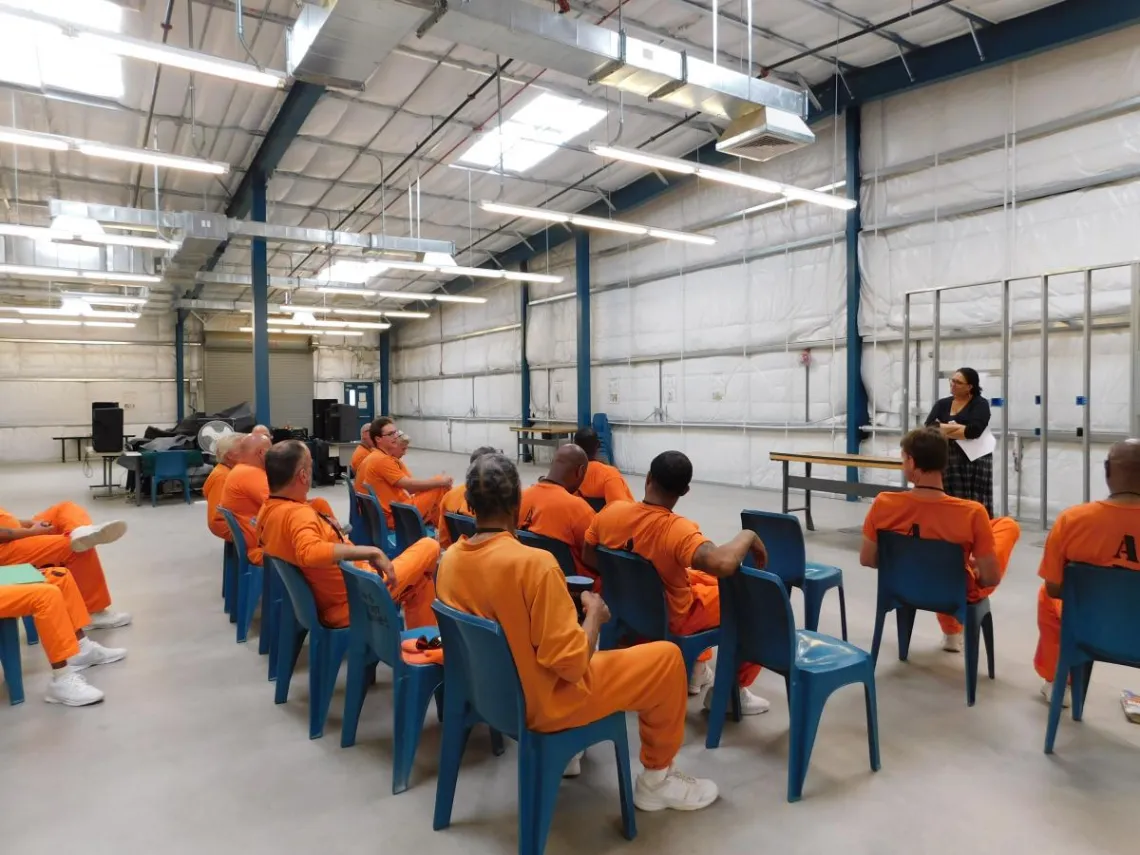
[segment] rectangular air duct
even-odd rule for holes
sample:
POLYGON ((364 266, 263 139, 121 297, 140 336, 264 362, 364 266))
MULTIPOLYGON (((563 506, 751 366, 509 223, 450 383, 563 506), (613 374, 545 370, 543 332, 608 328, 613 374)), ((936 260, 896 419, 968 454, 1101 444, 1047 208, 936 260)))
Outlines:
POLYGON ((557 13, 521 0, 407 0, 433 12, 416 33, 479 48, 503 57, 512 57, 576 77, 733 122, 764 107, 801 117, 807 115, 806 93, 747 75, 631 36, 557 13))
POLYGON ((715 149, 719 152, 759 161, 766 161, 814 142, 814 134, 800 117, 783 111, 760 108, 733 121, 717 142, 715 149))

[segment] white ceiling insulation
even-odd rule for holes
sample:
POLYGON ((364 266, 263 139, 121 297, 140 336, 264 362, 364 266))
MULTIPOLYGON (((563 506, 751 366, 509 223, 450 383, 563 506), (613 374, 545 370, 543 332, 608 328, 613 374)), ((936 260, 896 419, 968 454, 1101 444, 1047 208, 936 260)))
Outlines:
MULTIPOLYGON (((617 92, 513 60, 500 78, 469 98, 504 58, 412 33, 382 64, 362 92, 328 91, 318 103, 284 157, 269 186, 269 221, 279 224, 454 240, 458 264, 477 265, 516 243, 533 228, 478 209, 482 198, 569 211, 582 209, 643 175, 644 168, 601 159, 584 150, 589 141, 615 141, 673 155, 684 154, 715 138, 707 117, 629 97, 620 109, 617 92), (463 152, 498 121, 500 97, 505 119, 544 90, 607 109, 607 119, 522 175, 498 176, 451 167, 463 152), (409 159, 418 144, 439 127, 428 143, 409 159)), ((233 171, 221 177, 160 170, 157 203, 163 209, 222 211, 240 182, 286 93, 195 74, 173 69, 124 58, 124 95, 103 100, 0 82, 0 124, 135 147, 157 144, 163 151, 229 162, 233 171)), ((780 76, 815 84, 828 79, 837 61, 852 66, 872 65, 913 49, 967 33, 972 22, 980 27, 1051 5, 1050 0, 961 0, 907 17, 878 32, 861 35, 836 47, 829 44, 862 28, 931 5, 915 0, 754 0, 752 54, 756 67, 775 66, 780 76)), ((13 223, 47 225, 47 202, 51 198, 150 208, 156 205, 153 170, 79 155, 0 145, 0 219, 13 223)), ((237 38, 233 0, 122 0, 123 33, 242 61, 248 58, 237 38)), ((622 23, 633 35, 712 58, 712 0, 625 0, 619 5, 622 23)), ((247 0, 244 4, 245 37, 255 60, 270 69, 285 68, 285 32, 298 13, 298 0, 247 0)), ((743 70, 748 51, 743 0, 719 2, 718 61, 743 70)), ((270 273, 277 276, 314 276, 331 261, 326 254, 278 244, 270 246, 270 273)), ((619 0, 569 0, 569 14, 616 27, 619 0)), ((249 274, 249 243, 232 241, 216 272, 249 274)), ((377 288, 429 290, 434 284, 394 271, 377 288)), ((201 296, 212 299, 247 299, 243 286, 210 284, 201 296)), ((149 310, 162 310, 171 297, 157 294, 149 310)))

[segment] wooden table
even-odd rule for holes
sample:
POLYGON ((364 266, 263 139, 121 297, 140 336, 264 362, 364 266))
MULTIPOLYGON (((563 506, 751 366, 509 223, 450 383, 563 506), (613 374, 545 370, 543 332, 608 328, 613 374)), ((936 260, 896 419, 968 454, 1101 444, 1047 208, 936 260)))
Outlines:
POLYGON ((517 450, 516 461, 522 461, 525 449, 529 449, 527 453, 529 459, 534 447, 541 446, 559 447, 564 444, 571 442, 578 429, 578 425, 549 423, 541 425, 521 426, 510 426, 509 430, 517 435, 517 450))
POLYGON ((815 531, 811 503, 812 489, 859 497, 873 497, 882 492, 892 492, 906 489, 901 486, 892 486, 853 481, 812 477, 812 464, 821 465, 902 471, 901 459, 837 452, 770 452, 770 460, 782 462, 782 508, 784 513, 804 511, 808 530, 815 531), (804 489, 805 505, 799 508, 789 508, 789 492, 791 488, 804 489), (804 463, 805 476, 790 475, 789 464, 794 463, 804 463))

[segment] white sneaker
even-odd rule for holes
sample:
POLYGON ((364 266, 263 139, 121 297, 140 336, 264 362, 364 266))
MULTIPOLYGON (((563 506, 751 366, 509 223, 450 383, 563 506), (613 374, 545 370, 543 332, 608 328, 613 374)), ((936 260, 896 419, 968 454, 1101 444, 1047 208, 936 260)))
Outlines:
MULTIPOLYGON (((1051 704, 1053 689, 1053 682, 1045 682, 1040 689, 1041 694, 1047 704, 1051 704)), ((1062 708, 1069 708, 1071 705, 1071 688, 1066 685, 1062 703, 1062 708)))
POLYGON ((68 706, 84 706, 98 703, 104 700, 104 693, 100 690, 87 683, 83 676, 69 666, 57 671, 50 683, 45 698, 46 703, 61 704, 68 706))
POLYGON ((666 770, 644 770, 637 778, 634 789, 634 804, 640 810, 652 812, 668 809, 687 811, 699 810, 706 807, 716 800, 718 793, 717 785, 711 780, 694 778, 681 772, 673 766, 666 770))
POLYGON ((961 653, 963 649, 963 633, 959 632, 954 634, 943 634, 942 650, 953 653, 961 653))
MULTIPOLYGON (((747 687, 740 687, 739 691, 741 714, 745 716, 764 714, 771 708, 769 701, 753 693, 747 687)), ((706 711, 711 709, 714 687, 710 687, 705 695, 703 706, 706 711)))
POLYGON ((689 680, 688 693, 691 696, 699 695, 704 688, 712 684, 714 678, 714 674, 712 669, 707 662, 702 662, 698 661, 693 668, 692 674, 689 680))
POLYGON ((107 648, 85 636, 80 642, 80 653, 68 659, 68 664, 77 671, 96 665, 108 664, 119 661, 125 658, 128 650, 120 648, 107 648))
POLYGON ((91 624, 84 628, 86 630, 95 630, 115 628, 125 626, 130 624, 132 620, 131 614, 124 612, 119 612, 108 609, 91 614, 91 624))
POLYGON ((79 553, 87 551, 97 546, 114 542, 121 538, 127 532, 127 522, 117 520, 106 523, 82 526, 75 529, 71 532, 71 547, 74 552, 79 553))
POLYGON ((564 771, 562 777, 567 778, 571 778, 578 777, 581 773, 581 762, 584 755, 584 750, 572 757, 564 771))

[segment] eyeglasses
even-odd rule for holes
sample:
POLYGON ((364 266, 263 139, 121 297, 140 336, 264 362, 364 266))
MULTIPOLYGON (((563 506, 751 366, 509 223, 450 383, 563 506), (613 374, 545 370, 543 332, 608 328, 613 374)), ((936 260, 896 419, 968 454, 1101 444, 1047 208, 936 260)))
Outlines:
POLYGON ((389 432, 382 432, 381 435, 382 438, 389 438, 398 435, 399 431, 398 430, 394 430, 389 432))

